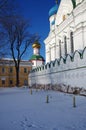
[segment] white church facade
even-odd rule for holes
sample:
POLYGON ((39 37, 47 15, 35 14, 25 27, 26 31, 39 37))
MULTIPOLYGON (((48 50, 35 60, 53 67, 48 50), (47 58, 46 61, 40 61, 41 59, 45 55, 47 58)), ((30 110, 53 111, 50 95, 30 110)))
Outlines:
POLYGON ((76 6, 73 10, 73 5, 72 0, 61 0, 60 5, 61 6, 55 5, 54 8, 53 6, 49 12, 50 30, 48 37, 46 38, 44 42, 45 42, 45 46, 46 50, 45 55, 46 53, 46 63, 54 60, 61 57, 61 56, 64 57, 68 54, 72 54, 74 51, 79 50, 83 50, 85 48, 86 44, 86 0, 76 0, 76 6))
POLYGON ((51 89, 73 93, 77 92, 81 94, 85 94, 86 96, 86 0, 61 0, 59 5, 58 7, 58 3, 54 4, 56 5, 50 9, 49 13, 50 31, 47 37, 44 41, 45 45, 45 49, 46 63, 45 65, 36 66, 30 73, 29 78, 30 86, 35 88, 38 87, 51 89))

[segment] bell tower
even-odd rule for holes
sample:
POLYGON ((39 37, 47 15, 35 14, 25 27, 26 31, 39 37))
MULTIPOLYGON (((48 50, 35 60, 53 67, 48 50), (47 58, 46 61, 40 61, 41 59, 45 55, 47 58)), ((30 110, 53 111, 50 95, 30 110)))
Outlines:
POLYGON ((32 61, 32 66, 33 68, 43 65, 45 61, 44 59, 40 54, 40 48, 41 46, 39 42, 37 41, 35 41, 32 46, 33 50, 33 54, 31 58, 30 59, 31 63, 32 61))

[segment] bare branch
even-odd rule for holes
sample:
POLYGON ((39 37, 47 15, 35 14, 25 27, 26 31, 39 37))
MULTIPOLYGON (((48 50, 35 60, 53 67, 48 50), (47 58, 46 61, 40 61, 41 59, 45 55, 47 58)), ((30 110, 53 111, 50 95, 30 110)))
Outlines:
POLYGON ((0 0, 0 9, 1 9, 6 5, 8 0, 0 0))

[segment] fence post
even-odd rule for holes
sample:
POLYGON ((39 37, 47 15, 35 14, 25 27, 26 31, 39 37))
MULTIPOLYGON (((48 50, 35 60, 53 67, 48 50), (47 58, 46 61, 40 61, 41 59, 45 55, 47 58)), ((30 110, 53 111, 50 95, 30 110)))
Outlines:
POLYGON ((76 107, 76 99, 74 94, 73 99, 73 107, 76 107))
POLYGON ((32 96, 32 89, 30 89, 30 93, 32 96))
POLYGON ((47 95, 46 98, 46 103, 49 103, 49 95, 47 95))

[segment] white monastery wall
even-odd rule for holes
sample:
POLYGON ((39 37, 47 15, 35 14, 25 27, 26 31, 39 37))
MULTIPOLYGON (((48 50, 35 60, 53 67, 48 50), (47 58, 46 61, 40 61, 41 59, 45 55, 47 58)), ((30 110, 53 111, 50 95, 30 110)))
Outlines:
POLYGON ((30 86, 35 85, 33 84, 40 85, 38 84, 42 85, 46 85, 50 84, 52 85, 56 85, 60 84, 69 85, 73 87, 77 87, 84 88, 86 89, 86 48, 81 52, 76 51, 73 55, 72 57, 68 55, 65 60, 62 58, 61 58, 58 60, 56 60, 46 64, 46 65, 38 67, 32 70, 32 71, 29 76, 30 84, 30 86))

